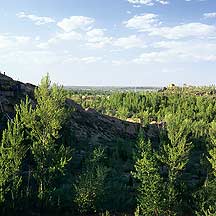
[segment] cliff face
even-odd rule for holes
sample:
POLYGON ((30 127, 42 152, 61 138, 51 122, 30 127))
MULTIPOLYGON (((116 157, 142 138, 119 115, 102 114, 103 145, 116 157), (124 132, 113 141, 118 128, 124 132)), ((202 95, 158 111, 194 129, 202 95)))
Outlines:
POLYGON ((1 74, 0 75, 0 103, 1 105, 3 110, 0 111, 2 112, 13 113, 14 111, 14 107, 18 102, 19 104, 20 100, 25 99, 26 95, 27 95, 32 98, 33 98, 33 95, 35 86, 31 84, 25 84, 21 82, 13 80, 13 79, 5 75, 1 74))
MULTIPOLYGON (((136 123, 132 123, 108 116, 99 113, 92 109, 84 109, 79 105, 73 101, 67 98, 66 104, 75 111, 71 115, 69 124, 67 129, 71 131, 76 143, 84 143, 88 142, 89 145, 115 141, 117 137, 124 139, 135 139, 137 136, 139 131, 140 125, 136 123)), ((4 128, 7 120, 13 117, 14 113, 14 109, 15 105, 20 103, 21 100, 25 100, 26 95, 33 99, 34 91, 35 86, 30 84, 25 84, 15 80, 0 73, 0 130, 4 128)))
POLYGON ((0 130, 2 130, 5 126, 6 122, 12 118, 13 118, 15 105, 20 103, 21 100, 25 100, 26 95, 27 95, 31 98, 33 98, 35 85, 29 84, 25 84, 21 82, 13 80, 13 79, 5 75, 0 73, 0 130))
POLYGON ((98 144, 106 142, 107 143, 111 142, 116 141, 117 138, 127 139, 136 139, 139 132, 140 126, 139 124, 125 121, 109 116, 103 115, 92 109, 84 109, 73 101, 68 99, 67 104, 72 107, 76 107, 71 117, 70 122, 70 129, 75 137, 75 141, 79 143, 85 142, 87 141, 89 145, 98 144))

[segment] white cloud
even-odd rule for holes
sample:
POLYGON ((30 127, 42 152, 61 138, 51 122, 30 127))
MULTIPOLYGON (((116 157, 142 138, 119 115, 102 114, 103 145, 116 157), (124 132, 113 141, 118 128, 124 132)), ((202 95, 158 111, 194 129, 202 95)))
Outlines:
POLYGON ((65 62, 70 63, 78 63, 83 64, 81 63, 88 64, 89 64, 97 62, 102 60, 102 57, 90 56, 86 57, 68 57, 65 61, 65 62))
POLYGON ((56 44, 69 41, 79 41, 81 42, 80 45, 84 44, 92 48, 102 48, 106 46, 107 45, 112 43, 112 37, 107 37, 105 34, 106 29, 92 29, 92 30, 85 32, 70 31, 70 32, 57 33, 56 35, 45 42, 39 43, 37 46, 37 47, 43 49, 47 49, 51 47, 49 46, 56 44))
POLYGON ((50 38, 47 42, 43 42, 38 44, 37 47, 43 49, 48 49, 51 45, 56 44, 63 41, 64 41, 81 40, 82 38, 82 34, 79 33, 74 31, 69 32, 57 33, 54 37, 50 38))
POLYGON ((142 5, 152 6, 156 4, 157 3, 159 3, 163 5, 169 4, 169 1, 167 0, 128 0, 128 2, 132 4, 139 5, 139 4, 142 5))
POLYGON ((145 48, 146 46, 146 45, 141 38, 139 38, 135 35, 130 35, 132 36, 119 38, 115 41, 114 41, 113 45, 116 46, 121 47, 126 49, 133 48, 145 48))
POLYGON ((185 0, 186 2, 190 2, 194 1, 195 3, 195 1, 199 2, 203 2, 208 0, 185 0))
POLYGON ((53 23, 56 21, 53 18, 49 17, 38 16, 31 14, 26 14, 25 12, 21 12, 16 14, 17 16, 17 17, 21 18, 25 18, 30 20, 34 22, 36 26, 37 25, 41 25, 49 23, 53 23))
POLYGON ((51 45, 59 43, 63 41, 64 41, 81 40, 82 38, 82 34, 79 33, 74 31, 69 32, 57 33, 54 37, 50 38, 47 42, 43 42, 38 44, 37 47, 43 49, 48 49, 51 45))
POLYGON ((56 38, 56 39, 65 40, 81 40, 82 38, 82 34, 79 33, 74 31, 70 31, 72 32, 57 33, 56 38))
POLYGON ((140 5, 133 5, 134 8, 140 8, 142 6, 140 5))
POLYGON ((169 39, 178 39, 190 37, 206 37, 210 36, 215 35, 216 31, 216 27, 215 26, 199 23, 186 23, 188 24, 184 24, 172 27, 161 27, 152 29, 149 33, 149 35, 153 35, 163 37, 169 39))
POLYGON ((14 37, 16 42, 16 43, 20 44, 18 45, 27 44, 29 41, 30 43, 30 37, 24 36, 16 36, 14 37))
POLYGON ((23 49, 24 50, 18 49, 13 52, 11 52, 5 53, 5 59, 8 65, 9 64, 14 64, 31 65, 33 64, 34 66, 39 65, 46 65, 50 64, 51 65, 57 62, 60 63, 63 61, 61 56, 54 52, 41 50, 37 50, 31 49, 33 50, 23 49))
POLYGON ((140 31, 149 31, 154 28, 160 25, 160 23, 158 19, 158 15, 151 13, 145 13, 147 14, 139 15, 141 16, 136 15, 127 21, 123 22, 124 24, 127 28, 136 29, 140 31))
POLYGON ((216 27, 215 26, 201 23, 189 23, 178 25, 172 27, 168 26, 162 26, 162 22, 158 19, 158 15, 150 13, 138 16, 137 15, 133 17, 124 23, 127 28, 136 29, 140 32, 146 32, 151 36, 158 36, 163 37, 169 39, 178 39, 190 37, 209 37, 215 35, 216 31, 216 27))
POLYGON ((135 58, 132 62, 140 64, 152 63, 159 62, 157 63, 178 62, 197 62, 201 61, 216 62, 216 44, 211 42, 205 42, 198 40, 194 40, 190 41, 163 41, 155 43, 153 47, 157 49, 159 49, 159 51, 155 51, 142 53, 139 57, 135 58))
POLYGON ((3 35, 0 35, 0 48, 7 48, 11 46, 12 42, 9 38, 3 35))
POLYGON ((118 66, 130 64, 130 61, 123 59, 119 60, 112 60, 111 62, 114 66, 118 66))
POLYGON ((36 45, 36 47, 40 49, 48 49, 50 44, 47 42, 42 42, 36 45))
POLYGON ((40 39, 40 36, 36 36, 35 39, 37 41, 41 40, 40 39))
MULTIPOLYGON (((171 51, 160 51, 156 52, 153 52, 143 53, 137 58, 136 58, 131 62, 139 64, 152 63, 157 62, 162 63, 170 61, 173 61, 174 56, 176 56, 176 53, 171 51)), ((177 56, 180 58, 180 55, 177 56)))
POLYGON ((30 37, 22 36, 14 36, 6 34, 2 34, 1 36, 0 34, 0 48, 8 49, 12 48, 16 48, 22 45, 22 46, 27 44, 29 43, 31 39, 30 37))
POLYGON ((99 57, 92 56, 88 57, 85 57, 81 58, 81 61, 87 64, 94 63, 103 59, 101 58, 103 57, 99 57))
POLYGON ((205 13, 204 12, 203 17, 207 19, 208 18, 216 18, 216 12, 211 12, 213 13, 205 13))
POLYGON ((109 37, 105 35, 105 33, 106 29, 93 29, 89 31, 86 34, 86 41, 87 41, 86 45, 93 48, 102 48, 106 46, 107 45, 112 43, 112 37, 109 37))
POLYGON ((92 25, 95 21, 95 19, 93 18, 82 16, 72 16, 69 18, 65 18, 61 21, 57 23, 57 26, 64 30, 65 32, 69 32, 73 30, 88 30, 92 28, 92 25))
POLYGON ((104 32, 107 30, 105 29, 93 29, 91 30, 86 33, 88 37, 89 36, 91 38, 105 37, 104 36, 104 32))

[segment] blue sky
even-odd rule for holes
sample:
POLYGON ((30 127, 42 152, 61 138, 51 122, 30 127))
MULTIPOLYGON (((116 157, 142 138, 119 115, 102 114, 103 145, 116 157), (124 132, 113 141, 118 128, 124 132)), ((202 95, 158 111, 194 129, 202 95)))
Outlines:
POLYGON ((53 81, 66 85, 147 86, 164 86, 172 82, 178 84, 206 85, 215 84, 216 80, 216 0, 83 0, 9 0, 5 1, 0 0, 0 69, 16 79, 37 84, 48 71, 53 81))

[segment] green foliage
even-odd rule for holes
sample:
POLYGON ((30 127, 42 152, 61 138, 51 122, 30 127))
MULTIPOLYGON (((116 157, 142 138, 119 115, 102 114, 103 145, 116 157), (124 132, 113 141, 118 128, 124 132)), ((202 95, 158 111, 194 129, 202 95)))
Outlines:
POLYGON ((33 176, 37 182, 38 186, 38 198, 45 203, 49 200, 52 195, 55 180, 60 173, 64 174, 64 169, 66 165, 67 165, 71 158, 70 154, 70 150, 62 144, 57 141, 60 137, 60 131, 62 126, 66 119, 65 100, 65 94, 62 88, 55 85, 51 86, 51 83, 48 76, 42 79, 41 83, 35 91, 35 98, 37 102, 36 107, 33 109, 27 97, 26 103, 22 103, 20 107, 20 113, 22 117, 22 120, 29 133, 29 136, 32 143, 30 146, 32 156, 34 161, 36 165, 33 171, 33 176))
POLYGON ((105 211, 105 213, 102 213, 101 216, 110 216, 110 215, 109 211, 105 211))
POLYGON ((56 85, 52 85, 47 75, 35 91, 35 100, 33 101, 28 98, 17 107, 16 116, 13 121, 8 123, 7 129, 3 132, 0 149, 0 205, 2 216, 5 210, 10 209, 19 211, 30 209, 31 214, 35 214, 36 209, 57 211, 60 215, 63 210, 68 213, 84 215, 94 214, 110 215, 117 212, 123 215, 132 214, 135 210, 135 215, 215 215, 216 173, 216 104, 215 87, 205 88, 193 88, 189 87, 168 89, 160 92, 109 92, 103 93, 99 92, 75 92, 67 91, 56 85), (140 122, 143 127, 142 132, 137 143, 127 138, 121 140, 117 137, 109 143, 102 143, 105 148, 96 148, 93 142, 89 148, 87 142, 83 149, 79 145, 72 153, 69 147, 72 141, 70 136, 67 141, 62 137, 71 131, 67 127, 71 122, 67 121, 71 111, 65 107, 66 96, 73 98, 84 106, 93 108, 100 112, 125 120, 129 118, 133 121, 140 122))
POLYGON ((69 147, 64 146, 61 140, 61 130, 66 120, 68 114, 65 108, 65 91, 56 85, 51 86, 48 74, 41 82, 40 86, 35 91, 35 96, 36 102, 30 101, 27 97, 25 102, 21 102, 20 106, 16 106, 16 115, 13 121, 8 123, 8 128, 3 132, 0 150, 0 203, 4 203, 5 199, 10 207, 12 203, 14 209, 18 207, 16 202, 15 204, 15 200, 24 201, 19 208, 24 208, 25 204, 30 205, 29 201, 33 200, 43 208, 53 205, 56 205, 57 202, 53 200, 56 195, 58 198, 58 203, 60 203, 60 196, 58 193, 62 184, 61 179, 64 179, 66 167, 71 159, 71 151, 69 147), (34 199, 38 196, 38 200, 34 199))
POLYGON ((135 172, 133 172, 133 174, 134 178, 138 180, 139 183, 137 200, 138 204, 137 211, 139 215, 157 215, 162 213, 163 209, 163 203, 162 196, 161 196, 163 192, 162 183, 162 179, 159 173, 159 169, 154 152, 153 151, 150 141, 146 142, 145 142, 143 137, 141 135, 140 137, 137 145, 138 151, 137 160, 135 166, 135 172))
POLYGON ((216 121, 213 121, 211 124, 210 133, 211 145, 209 151, 209 155, 210 157, 208 159, 212 167, 212 173, 215 179, 216 179, 216 121))
MULTIPOLYGON (((114 92, 116 93, 106 92, 70 92, 70 96, 75 99, 76 96, 82 97, 81 103, 85 107, 91 107, 104 114, 118 117, 124 120, 128 119, 137 120, 145 127, 145 131, 153 146, 152 152, 149 153, 155 161, 155 168, 159 170, 158 174, 163 183, 163 186, 161 195, 163 200, 165 213, 169 215, 180 214, 194 214, 193 212, 200 208, 201 204, 196 203, 199 196, 201 200, 208 200, 204 193, 196 193, 199 189, 204 188, 209 192, 213 191, 214 185, 209 191, 205 185, 205 180, 208 170, 208 184, 210 184, 210 179, 215 179, 208 163, 204 160, 206 153, 212 168, 214 169, 214 155, 215 153, 213 148, 207 154, 206 148, 210 141, 209 136, 210 134, 209 129, 212 121, 215 121, 216 107, 215 86, 210 87, 189 87, 179 88, 177 87, 159 92, 114 92), (194 192, 197 196, 191 197, 194 192), (152 125, 149 125, 150 121, 152 125)), ((117 185, 119 189, 118 193, 114 186, 109 188, 117 194, 116 201, 119 197, 124 196, 125 190, 132 197, 128 189, 124 190, 125 186, 123 178, 125 172, 132 170, 131 166, 134 162, 130 158, 127 145, 117 145, 115 150, 109 156, 109 165, 112 169, 109 180, 107 184, 117 185)), ((206 201, 204 210, 207 212, 211 202, 206 201)), ((136 172, 138 160, 141 164, 141 158, 135 157, 136 164, 134 174, 136 172)), ((141 169, 141 165, 137 168, 141 169)), ((139 206, 139 211, 142 211, 139 206)))
POLYGON ((21 171, 22 161, 25 155, 27 149, 24 145, 24 137, 23 126, 19 118, 19 112, 18 112, 15 117, 13 121, 8 123, 7 129, 3 131, 3 134, 0 149, 0 204, 3 204, 6 196, 9 192, 9 196, 13 203, 14 205, 14 201, 19 198, 18 197, 18 192, 19 192, 22 181, 21 171))
POLYGON ((210 138, 210 146, 208 147, 208 151, 209 155, 207 158, 211 166, 211 168, 208 177, 205 182, 204 186, 198 190, 199 191, 195 194, 196 200, 197 198, 198 208, 197 215, 205 215, 209 216, 216 215, 216 204, 215 200, 216 196, 216 121, 213 121, 210 126, 209 134, 210 138))
POLYGON ((214 216, 216 213, 215 197, 215 193, 216 183, 214 180, 212 181, 207 180, 204 185, 200 188, 199 189, 194 195, 196 202, 197 209, 196 211, 196 215, 201 216, 205 215, 206 216, 214 216))
POLYGON ((136 202, 132 177, 130 172, 133 168, 134 159, 133 158, 133 152, 134 142, 130 142, 122 139, 118 139, 118 140, 107 148, 105 152, 106 154, 106 158, 105 162, 109 169, 109 171, 106 180, 104 201, 103 208, 110 211, 119 212, 127 212, 132 210, 135 208, 136 202), (115 202, 112 201, 115 200, 115 202))
POLYGON ((161 136, 161 142, 159 152, 156 152, 152 147, 151 142, 145 142, 143 137, 139 137, 138 148, 138 154, 135 166, 135 171, 132 176, 139 180, 140 184, 138 188, 138 209, 136 213, 142 215, 159 215, 164 213, 168 215, 176 215, 179 211, 179 206, 181 202, 181 191, 183 186, 183 182, 179 183, 179 179, 188 162, 188 158, 190 149, 190 143, 187 142, 187 138, 190 131, 190 126, 191 122, 187 119, 183 120, 180 115, 173 115, 171 114, 166 117, 167 126, 165 135, 161 136))
POLYGON ((167 167, 169 171, 169 177, 172 182, 175 179, 178 174, 178 173, 182 171, 186 165, 188 161, 188 157, 191 143, 187 143, 187 137, 190 131, 190 129, 191 121, 187 119, 182 119, 180 115, 168 115, 170 116, 166 116, 167 128, 168 139, 168 143, 164 143, 167 141, 162 141, 162 145, 161 150, 162 154, 160 155, 160 159, 162 163, 164 163, 167 167))
POLYGON ((88 212, 95 212, 100 206, 101 199, 103 199, 105 189, 105 181, 108 169, 102 164, 102 161, 104 157, 104 150, 100 147, 94 150, 92 154, 86 162, 85 167, 81 174, 78 178, 76 184, 74 184, 75 197, 74 201, 78 207, 78 208, 81 213, 88 212))
POLYGON ((168 214, 174 215, 178 211, 179 205, 181 202, 181 198, 179 199, 182 195, 180 191, 184 190, 184 182, 178 182, 178 178, 179 179, 189 160, 189 154, 191 147, 191 143, 188 143, 187 140, 188 135, 190 132, 190 127, 191 121, 187 119, 182 119, 181 115, 174 115, 170 114, 169 116, 166 116, 167 128, 167 140, 161 140, 161 147, 159 155, 158 153, 158 158, 161 162, 163 167, 167 169, 167 177, 165 177, 165 193, 164 198, 166 201, 166 207, 168 214))

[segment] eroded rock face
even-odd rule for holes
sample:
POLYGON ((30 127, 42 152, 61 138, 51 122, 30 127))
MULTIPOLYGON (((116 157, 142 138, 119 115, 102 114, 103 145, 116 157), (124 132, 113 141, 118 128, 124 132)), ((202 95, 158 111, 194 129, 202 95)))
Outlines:
MULTIPOLYGON (((103 115, 92 109, 84 109, 80 106, 78 106, 73 113, 70 122, 70 128, 75 137, 77 142, 86 142, 86 139, 90 145, 103 143, 108 142, 116 141, 117 138, 128 139, 136 139, 140 128, 140 124, 123 121, 119 119, 105 115, 103 115)), ((70 99, 68 102, 73 103, 70 99)))
POLYGON ((31 84, 25 84, 21 82, 13 80, 13 79, 5 75, 1 74, 0 75, 0 104, 1 102, 3 106, 6 104, 14 105, 20 102, 20 100, 25 99, 26 95, 27 95, 31 98, 33 98, 35 86, 31 84))
MULTIPOLYGON (((72 133, 76 143, 86 143, 86 142, 90 145, 99 144, 107 142, 111 142, 116 141, 117 138, 128 139, 136 139, 140 128, 140 124, 125 121, 109 116, 103 115, 99 113, 93 109, 84 109, 78 104, 72 100, 68 99, 66 101, 67 106, 73 110, 70 120, 69 125, 67 129, 72 133)), ((26 95, 33 99, 33 97, 35 86, 28 84, 24 84, 4 75, 0 73, 0 130, 7 120, 8 114, 9 116, 13 117, 15 105, 20 103, 21 100, 25 100, 26 95), (6 113, 7 115, 4 115, 6 113)))
POLYGON ((30 84, 25 84, 21 82, 13 80, 13 79, 1 73, 0 74, 0 130, 4 129, 6 125, 7 120, 8 120, 14 116, 15 110, 15 106, 20 103, 21 100, 25 100, 27 94, 30 98, 33 98, 35 86, 30 84))

